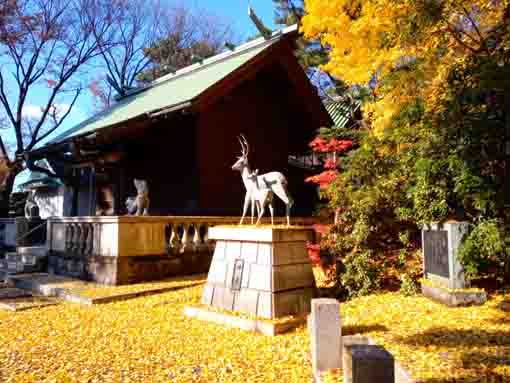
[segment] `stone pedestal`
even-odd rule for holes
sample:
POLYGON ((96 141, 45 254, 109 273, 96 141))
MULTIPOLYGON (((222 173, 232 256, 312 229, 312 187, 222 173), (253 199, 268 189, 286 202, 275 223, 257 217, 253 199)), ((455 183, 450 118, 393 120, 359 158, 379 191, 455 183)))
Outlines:
POLYGON ((249 313, 261 318, 273 319, 290 315, 301 315, 309 312, 314 285, 314 277, 305 246, 307 241, 312 241, 314 234, 313 230, 308 228, 237 227, 217 226, 210 229, 209 238, 217 241, 202 300, 203 304, 224 309, 249 313))

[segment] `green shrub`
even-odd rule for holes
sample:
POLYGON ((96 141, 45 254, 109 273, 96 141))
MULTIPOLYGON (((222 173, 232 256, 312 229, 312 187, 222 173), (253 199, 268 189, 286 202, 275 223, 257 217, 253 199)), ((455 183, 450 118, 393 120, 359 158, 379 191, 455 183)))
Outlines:
POLYGON ((397 260, 397 265, 396 263, 397 268, 404 268, 406 264, 408 253, 407 249, 404 248, 399 250, 399 254, 397 260))
POLYGON ((496 219, 482 221, 471 230, 464 240, 458 252, 458 259, 464 267, 466 278, 469 280, 484 274, 492 268, 494 268, 497 274, 503 275, 508 280, 510 249, 505 240, 505 233, 502 224, 496 219))
POLYGON ((373 262, 373 254, 369 251, 349 256, 344 262, 345 269, 340 278, 341 285, 346 290, 349 297, 351 298, 370 294, 379 288, 381 272, 379 267, 373 262))

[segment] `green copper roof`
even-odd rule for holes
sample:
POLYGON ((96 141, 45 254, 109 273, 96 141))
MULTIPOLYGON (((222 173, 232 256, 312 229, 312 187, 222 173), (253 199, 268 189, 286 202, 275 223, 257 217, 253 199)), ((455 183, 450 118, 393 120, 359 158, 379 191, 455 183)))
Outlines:
POLYGON ((334 123, 334 127, 339 128, 343 128, 352 120, 351 111, 353 107, 355 112, 360 106, 360 101, 354 101, 354 105, 344 101, 329 101, 324 103, 326 109, 330 115, 334 123))
POLYGON ((173 74, 166 75, 156 80, 148 86, 127 96, 108 109, 86 120, 55 138, 50 143, 56 143, 75 136, 79 136, 112 126, 142 115, 173 107, 179 107, 194 100, 205 91, 261 53, 276 42, 280 40, 282 35, 294 31, 296 27, 290 27, 285 30, 274 34, 270 40, 258 39, 238 47, 233 51, 225 52, 205 60, 201 63, 192 65, 182 69, 173 74))
MULTIPOLYGON (((23 183, 19 184, 19 189, 26 190, 34 188, 43 187, 52 187, 56 188, 62 185, 62 182, 56 178, 51 177, 44 173, 36 171, 30 171, 27 178, 23 183)), ((36 165, 47 169, 53 171, 53 170, 49 164, 46 160, 40 160, 36 161, 36 165)))

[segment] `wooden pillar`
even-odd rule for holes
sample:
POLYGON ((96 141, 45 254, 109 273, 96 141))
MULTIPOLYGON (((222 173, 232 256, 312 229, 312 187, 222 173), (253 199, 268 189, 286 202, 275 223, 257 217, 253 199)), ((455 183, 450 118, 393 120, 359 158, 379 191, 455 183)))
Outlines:
POLYGON ((96 198, 97 194, 96 185, 96 181, 95 166, 91 165, 89 169, 88 176, 88 186, 89 202, 88 200, 89 214, 91 216, 95 216, 96 214, 96 207, 97 203, 96 198))
POLYGON ((114 204, 113 208, 114 212, 114 215, 121 215, 123 211, 124 205, 123 200, 125 199, 126 189, 126 173, 124 168, 125 167, 121 166, 114 169, 113 172, 114 185, 113 186, 114 200, 114 204))
POLYGON ((79 190, 80 178, 78 174, 79 174, 79 169, 73 168, 72 171, 72 199, 71 216, 77 216, 78 214, 78 206, 79 190))

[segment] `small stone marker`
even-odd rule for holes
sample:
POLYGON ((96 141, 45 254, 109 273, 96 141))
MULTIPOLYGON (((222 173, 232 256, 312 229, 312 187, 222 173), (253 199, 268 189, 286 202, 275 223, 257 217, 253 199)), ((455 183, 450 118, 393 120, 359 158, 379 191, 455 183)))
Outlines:
POLYGON ((382 347, 374 345, 367 345, 353 344, 345 347, 344 364, 344 383, 395 383, 395 373, 394 360, 391 354, 382 347))
POLYGON ((336 369, 342 367, 342 342, 341 331, 340 304, 334 299, 321 298, 312 300, 309 327, 311 342, 312 365, 314 376, 319 373, 328 369, 336 369))

